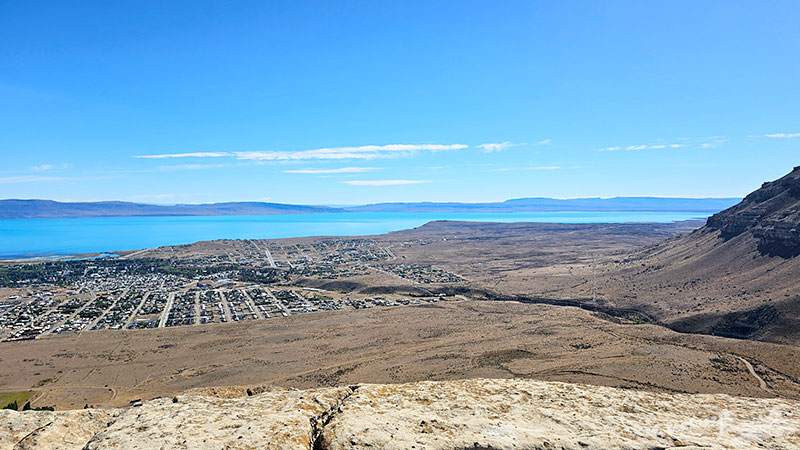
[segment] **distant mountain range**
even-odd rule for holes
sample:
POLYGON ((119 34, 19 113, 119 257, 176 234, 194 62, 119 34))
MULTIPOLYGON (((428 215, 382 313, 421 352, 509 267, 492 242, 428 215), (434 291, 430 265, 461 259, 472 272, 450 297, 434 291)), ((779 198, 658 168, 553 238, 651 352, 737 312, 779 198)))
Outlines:
POLYGON ((170 216, 249 215, 272 214, 297 214, 339 212, 342 210, 336 208, 256 202, 237 202, 191 205, 177 205, 167 206, 114 201, 98 202, 59 202, 48 200, 22 200, 10 199, 0 201, 0 218, 65 218, 88 217, 170 216))
POLYGON ((741 198, 697 198, 617 197, 608 199, 594 198, 568 199, 564 200, 547 198, 524 198, 492 203, 423 202, 415 203, 382 203, 349 207, 312 206, 257 202, 237 202, 202 204, 157 205, 115 201, 97 202, 58 202, 50 200, 22 200, 16 199, 0 200, 0 219, 23 218, 127 217, 134 216, 195 216, 218 215, 257 215, 364 212, 485 212, 500 213, 523 212, 586 211, 646 211, 693 212, 714 213, 725 209, 739 202, 741 198))
POLYGON ((383 203, 345 208, 347 211, 362 212, 495 212, 499 213, 516 212, 533 212, 578 211, 637 211, 702 212, 717 212, 727 208, 739 202, 742 198, 680 198, 634 197, 594 198, 562 199, 543 198, 536 197, 507 200, 503 202, 483 203, 453 203, 447 202, 441 203, 431 202, 409 203, 383 203))

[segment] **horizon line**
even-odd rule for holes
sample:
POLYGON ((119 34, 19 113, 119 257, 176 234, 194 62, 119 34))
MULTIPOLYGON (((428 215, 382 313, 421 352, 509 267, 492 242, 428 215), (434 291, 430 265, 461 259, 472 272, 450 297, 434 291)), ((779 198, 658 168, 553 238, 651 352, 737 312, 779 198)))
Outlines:
POLYGON ((509 198, 502 200, 469 201, 449 200, 428 200, 386 201, 363 203, 344 204, 328 203, 298 203, 267 200, 227 200, 199 203, 159 203, 117 199, 109 200, 61 200, 41 198, 0 198, 0 202, 5 201, 45 201, 68 204, 73 203, 126 203, 157 206, 191 206, 210 205, 230 203, 250 203, 273 204, 300 206, 320 206, 341 208, 385 204, 425 204, 442 203, 471 205, 475 204, 502 203, 515 200, 535 199, 558 200, 562 201, 571 200, 586 200, 597 199, 601 200, 620 199, 650 199, 707 200, 741 200, 745 196, 702 196, 698 197, 678 196, 632 195, 615 195, 617 196, 569 197, 542 197, 538 196, 509 198))

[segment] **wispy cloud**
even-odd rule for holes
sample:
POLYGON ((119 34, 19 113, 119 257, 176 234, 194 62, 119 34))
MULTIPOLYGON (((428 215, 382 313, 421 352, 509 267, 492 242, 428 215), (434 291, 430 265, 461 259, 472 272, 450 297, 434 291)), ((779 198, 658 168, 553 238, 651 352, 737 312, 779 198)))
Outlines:
POLYGON ((598 149, 601 152, 630 151, 656 150, 685 148, 693 148, 708 149, 722 144, 727 141, 725 136, 708 136, 704 137, 682 137, 674 139, 672 143, 659 142, 660 139, 653 143, 645 144, 618 146, 611 146, 598 149))
POLYGON ((30 167, 31 170, 36 171, 46 171, 58 168, 65 169, 72 167, 68 164, 64 163, 64 164, 57 165, 49 164, 43 164, 37 165, 30 167))
POLYGON ((84 181, 101 180, 112 179, 115 177, 107 176, 75 177, 44 176, 31 175, 23 175, 19 176, 0 177, 0 184, 29 183, 55 182, 60 181, 84 181))
POLYGON ((35 175, 21 175, 19 176, 14 176, 0 177, 0 184, 29 183, 56 182, 60 181, 71 182, 105 180, 117 178, 112 175, 94 176, 72 177, 51 176, 35 175))
POLYGON ((625 151, 637 151, 657 149, 671 149, 685 147, 685 144, 646 144, 642 145, 614 146, 599 149, 600 152, 625 151))
POLYGON ((534 166, 536 167, 531 167, 527 169, 529 170, 558 170, 562 168, 559 166, 534 166))
POLYGON ((458 144, 443 145, 435 144, 393 144, 389 145, 372 145, 348 147, 334 147, 295 151, 272 151, 226 152, 200 152, 165 154, 135 155, 136 158, 156 159, 173 158, 179 158, 234 157, 240 160, 271 161, 292 160, 311 160, 370 159, 408 156, 420 151, 428 151, 433 152, 464 149, 468 145, 458 144))
POLYGON ((386 158, 411 155, 419 151, 429 151, 433 152, 463 149, 469 147, 462 144, 441 145, 437 144, 394 144, 390 145, 370 145, 354 147, 335 147, 296 151, 271 151, 237 152, 236 157, 243 160, 254 160, 263 161, 288 160, 331 159, 335 160, 344 159, 367 159, 386 158))
POLYGON ((403 185, 420 184, 427 183, 430 181, 424 180, 361 180, 357 181, 344 181, 343 183, 350 185, 357 186, 384 186, 399 185, 403 185))
POLYGON ((180 165, 171 165, 159 166, 154 169, 160 171, 170 171, 193 170, 200 170, 220 168, 231 167, 231 164, 184 164, 180 165))
POLYGON ((539 171, 544 171, 559 170, 563 167, 559 166, 529 166, 525 167, 511 167, 491 169, 488 171, 495 172, 501 172, 522 170, 539 171))
POLYGON ((694 147, 702 149, 714 148, 726 142, 727 138, 724 136, 706 136, 708 137, 690 138, 680 138, 677 140, 686 147, 694 147))
POLYGON ((350 173, 360 173, 378 170, 377 168, 373 167, 341 167, 343 168, 327 169, 303 169, 287 170, 283 171, 284 173, 299 174, 327 174, 350 173))
POLYGON ((487 153, 496 152, 504 150, 512 147, 524 145, 520 143, 514 143, 507 141, 497 143, 485 143, 476 146, 482 149, 487 153))
MULTIPOLYGON (((483 149, 485 153, 499 152, 512 147, 523 146, 528 144, 524 142, 520 143, 515 143, 508 141, 496 143, 486 143, 478 145, 475 147, 483 149)), ((548 145, 553 141, 550 139, 544 139, 530 145, 540 146, 543 145, 548 145)))
POLYGON ((233 154, 229 152, 193 152, 191 153, 160 154, 148 155, 138 155, 134 156, 135 158, 154 159, 179 158, 193 157, 196 158, 219 157, 224 157, 233 156, 233 154))
POLYGON ((62 177, 37 176, 29 175, 20 176, 0 177, 0 184, 26 183, 33 182, 38 182, 61 181, 66 180, 66 178, 62 177))
POLYGON ((774 133, 772 134, 766 134, 763 136, 770 138, 795 138, 800 137, 800 133, 774 133))
POLYGON ((668 143, 659 142, 648 144, 631 145, 621 146, 613 146, 601 148, 597 151, 603 152, 626 151, 633 151, 656 150, 684 148, 706 149, 716 147, 726 142, 726 136, 707 136, 709 137, 687 138, 678 138, 674 140, 678 142, 668 143))

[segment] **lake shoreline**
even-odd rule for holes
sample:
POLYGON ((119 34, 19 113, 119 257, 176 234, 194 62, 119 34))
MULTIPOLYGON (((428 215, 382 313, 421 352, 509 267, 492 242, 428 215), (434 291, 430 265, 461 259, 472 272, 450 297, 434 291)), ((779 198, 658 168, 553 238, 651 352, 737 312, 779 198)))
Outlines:
POLYGON ((391 213, 380 212, 267 215, 196 216, 157 216, 70 218, 0 219, 0 260, 60 259, 70 257, 90 257, 105 253, 117 253, 155 247, 190 244, 194 242, 222 239, 273 239, 321 236, 357 236, 374 235, 414 228, 433 221, 446 220, 454 221, 510 223, 519 222, 542 223, 667 223, 691 220, 703 220, 709 215, 707 211, 685 212, 608 212, 562 211, 557 212, 523 213, 391 213))

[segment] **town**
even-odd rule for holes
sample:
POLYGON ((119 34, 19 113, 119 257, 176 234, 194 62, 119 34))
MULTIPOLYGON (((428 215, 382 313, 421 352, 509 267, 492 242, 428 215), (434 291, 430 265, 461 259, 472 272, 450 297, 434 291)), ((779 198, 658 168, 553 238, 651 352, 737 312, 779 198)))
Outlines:
POLYGON ((0 339, 8 341, 78 333, 99 329, 130 330, 265 320, 321 311, 349 310, 433 303, 453 295, 425 290, 423 294, 406 295, 399 293, 368 294, 303 286, 309 280, 333 280, 369 276, 401 280, 409 285, 459 283, 467 281, 460 276, 430 265, 395 262, 398 258, 391 250, 371 240, 358 238, 321 240, 291 244, 249 240, 204 242, 183 246, 142 250, 117 257, 7 263, 0 266, 5 295, 0 300, 0 339))
POLYGON ((45 335, 74 333, 102 329, 133 329, 156 328, 269 319, 322 311, 387 307, 437 302, 446 297, 438 296, 411 298, 392 295, 380 296, 342 296, 316 289, 291 287, 277 288, 264 285, 244 285, 224 288, 210 287, 200 290, 195 282, 184 290, 168 291, 161 288, 146 290, 133 288, 101 293, 77 294, 73 292, 30 291, 22 297, 12 296, 0 302, 0 339, 8 341, 30 339, 45 335))

